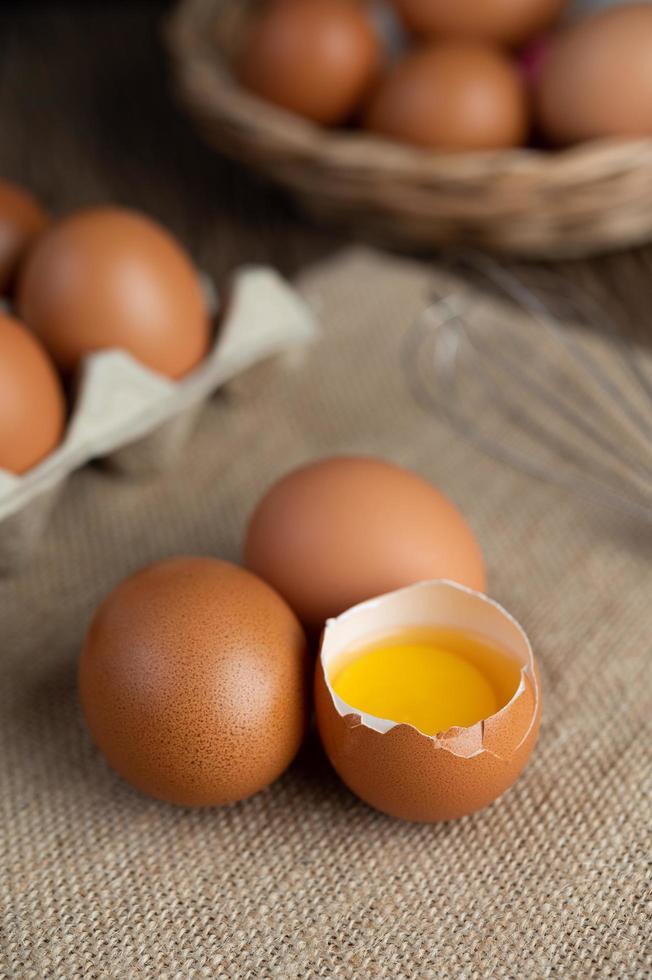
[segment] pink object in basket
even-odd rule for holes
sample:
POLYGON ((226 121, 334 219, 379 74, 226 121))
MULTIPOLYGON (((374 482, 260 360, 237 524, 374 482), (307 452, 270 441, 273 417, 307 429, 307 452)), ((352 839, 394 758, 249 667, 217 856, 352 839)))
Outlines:
POLYGON ((529 87, 535 85, 539 76, 544 60, 548 53, 550 46, 550 38, 547 34, 536 39, 528 44, 521 53, 520 62, 523 74, 529 87))

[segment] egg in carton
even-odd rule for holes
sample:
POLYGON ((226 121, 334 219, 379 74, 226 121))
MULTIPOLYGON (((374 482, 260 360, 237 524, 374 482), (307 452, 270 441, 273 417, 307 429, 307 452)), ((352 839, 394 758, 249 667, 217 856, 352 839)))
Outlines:
MULTIPOLYGON (((10 572, 28 557, 46 527, 52 507, 70 474, 92 460, 102 459, 120 472, 134 476, 161 471, 172 465, 185 444, 207 399, 239 374, 266 359, 305 344, 315 337, 318 330, 312 313, 300 296, 272 269, 252 266, 240 269, 234 277, 212 348, 197 369, 178 382, 157 374, 121 350, 106 350, 88 356, 84 363, 71 417, 63 443, 41 463, 21 476, 0 469, 0 572, 10 572)), ((220 305, 212 283, 204 280, 211 310, 216 315, 220 305)))

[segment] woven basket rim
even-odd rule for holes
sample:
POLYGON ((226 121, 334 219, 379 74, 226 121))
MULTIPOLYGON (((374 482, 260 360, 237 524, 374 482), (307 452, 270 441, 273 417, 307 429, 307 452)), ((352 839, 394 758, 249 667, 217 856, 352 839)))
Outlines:
POLYGON ((234 126, 251 127, 278 152, 283 151, 310 157, 326 166, 336 162, 349 168, 391 173, 400 171, 406 175, 438 176, 454 185, 493 175, 498 179, 516 176, 556 182, 585 184, 588 171, 600 175, 614 174, 652 163, 652 139, 597 139, 569 147, 548 150, 530 147, 468 152, 445 152, 402 144, 362 130, 324 127, 270 103, 243 88, 226 65, 216 44, 209 39, 209 33, 201 28, 201 12, 212 6, 204 1, 185 0, 169 16, 164 28, 167 43, 176 60, 178 74, 187 94, 192 94, 196 113, 211 116, 217 111, 234 126))
POLYGON ((538 258, 573 257, 641 244, 652 239, 652 139, 602 139, 554 151, 529 147, 478 152, 450 153, 402 144, 357 129, 328 129, 262 100, 242 87, 230 66, 257 0, 182 0, 164 25, 179 97, 210 145, 286 188, 313 218, 379 243, 420 249, 463 244, 538 258))

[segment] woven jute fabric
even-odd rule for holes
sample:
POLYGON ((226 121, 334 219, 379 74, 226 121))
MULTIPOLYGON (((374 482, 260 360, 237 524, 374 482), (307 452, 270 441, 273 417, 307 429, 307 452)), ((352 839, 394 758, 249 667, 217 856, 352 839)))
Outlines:
POLYGON ((24 978, 360 977, 415 978, 651 977, 651 717, 652 542, 649 528, 611 516, 483 457, 415 403, 407 386, 400 353, 405 332, 427 300, 433 268, 360 250, 346 252, 305 273, 299 285, 322 319, 324 336, 306 354, 253 371, 209 405, 177 470, 148 482, 133 482, 90 466, 72 478, 30 567, 0 583, 0 859, 2 919, 1 977, 24 978), (297 463, 324 454, 359 451, 380 455, 420 471, 456 500, 476 530, 488 559, 491 592, 527 627, 541 666, 545 709, 540 740, 529 766, 514 788, 485 812, 442 826, 401 823, 370 810, 347 791, 332 773, 313 732, 287 775, 253 799, 224 809, 190 811, 146 799, 112 773, 91 743, 81 721, 75 686, 76 661, 86 626, 98 601, 127 574, 150 561, 177 553, 203 553, 238 561, 247 515, 271 480, 297 463))

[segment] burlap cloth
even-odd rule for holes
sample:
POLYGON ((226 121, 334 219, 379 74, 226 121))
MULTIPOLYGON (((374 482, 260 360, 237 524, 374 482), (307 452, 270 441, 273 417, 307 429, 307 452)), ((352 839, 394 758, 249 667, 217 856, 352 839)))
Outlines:
POLYGON ((304 275, 301 286, 321 315, 325 337, 296 369, 275 364, 250 374, 208 407, 178 471, 146 484, 128 482, 91 467, 75 476, 31 567, 0 586, 1 641, 2 977, 226 977, 651 977, 650 912, 651 815, 650 692, 652 561, 650 529, 614 519, 480 456, 412 402, 399 361, 402 335, 424 303, 432 271, 424 266, 358 251, 339 256, 304 275), (75 690, 75 663, 81 639, 94 606, 124 575, 152 560, 176 553, 206 553, 238 559, 246 515, 274 476, 306 458, 342 451, 380 454, 422 472, 455 498, 473 523, 488 558, 492 591, 529 629, 541 665, 545 698, 542 738, 519 784, 488 811, 449 825, 425 826, 396 822, 365 807, 337 781, 312 735, 296 764, 276 785, 249 801, 223 810, 192 812, 147 800, 110 773, 81 725, 75 690))

